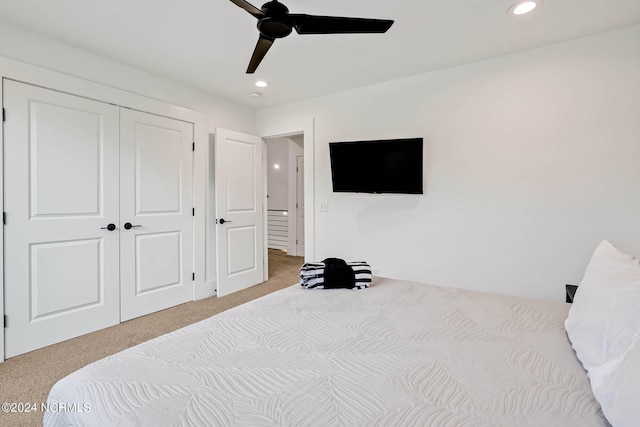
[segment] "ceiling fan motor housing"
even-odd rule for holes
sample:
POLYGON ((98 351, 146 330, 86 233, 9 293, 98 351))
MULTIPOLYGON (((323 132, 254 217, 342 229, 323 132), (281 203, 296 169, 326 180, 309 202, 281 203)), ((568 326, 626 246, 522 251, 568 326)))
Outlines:
POLYGON ((261 9, 266 16, 258 20, 257 27, 260 33, 267 37, 274 38, 282 38, 288 36, 292 31, 293 25, 293 21, 289 16, 289 11, 286 6, 274 0, 263 5, 261 9))

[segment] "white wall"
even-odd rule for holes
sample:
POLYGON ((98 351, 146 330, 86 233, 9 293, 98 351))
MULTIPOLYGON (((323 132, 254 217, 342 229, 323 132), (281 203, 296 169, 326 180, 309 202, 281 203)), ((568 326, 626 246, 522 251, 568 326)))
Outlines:
POLYGON ((91 81, 188 108, 206 114, 209 132, 213 133, 216 127, 221 127, 251 134, 255 134, 255 112, 251 109, 205 93, 92 53, 23 30, 5 23, 0 23, 0 56, 2 56, 85 79, 91 81))
POLYGON ((268 194, 267 205, 267 209, 287 211, 289 207, 288 201, 289 197, 288 193, 289 181, 289 144, 290 142, 288 138, 274 138, 267 141, 267 190, 268 194), (277 170, 275 165, 278 165, 277 170))
POLYGON ((315 118, 315 186, 315 259, 336 256, 350 260, 365 259, 383 275, 438 284, 563 301, 565 283, 578 283, 595 245, 605 237, 624 250, 640 256, 640 119, 640 25, 560 44, 292 104, 258 111, 257 129, 261 135, 275 126, 283 128, 315 118), (421 196, 333 194, 331 188, 328 142, 399 137, 425 137, 425 194, 421 196), (318 212, 319 202, 329 201, 329 213, 318 212))

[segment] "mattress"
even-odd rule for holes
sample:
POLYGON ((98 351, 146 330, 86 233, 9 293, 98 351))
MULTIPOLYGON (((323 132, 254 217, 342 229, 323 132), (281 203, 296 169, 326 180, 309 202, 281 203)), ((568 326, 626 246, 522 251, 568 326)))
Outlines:
POLYGON ((44 426, 469 426, 602 426, 607 424, 594 397, 586 374, 570 346, 563 324, 569 310, 566 304, 470 291, 375 277, 371 287, 363 290, 308 290, 292 286, 90 364, 56 383, 48 396, 48 406, 63 409, 44 414, 44 426))

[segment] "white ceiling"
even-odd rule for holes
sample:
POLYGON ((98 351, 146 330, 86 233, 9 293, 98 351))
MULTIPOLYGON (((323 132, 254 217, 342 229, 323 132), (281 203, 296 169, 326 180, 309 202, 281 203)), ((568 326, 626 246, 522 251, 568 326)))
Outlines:
MULTIPOLYGON (((227 0, 1 0, 0 20, 201 90, 255 108, 277 105, 487 58, 545 45, 633 24, 640 23, 640 0, 547 0, 531 15, 517 19, 506 14, 508 2, 504 0, 372 0, 283 0, 293 13, 392 19, 396 22, 386 34, 362 35, 292 35, 276 42, 254 75, 244 73, 258 37, 255 18, 227 0), (269 88, 257 89, 252 85, 257 78, 270 82, 269 88), (249 93, 258 90, 264 94, 259 98, 250 97, 249 93)), ((260 8, 263 0, 252 3, 260 8)))

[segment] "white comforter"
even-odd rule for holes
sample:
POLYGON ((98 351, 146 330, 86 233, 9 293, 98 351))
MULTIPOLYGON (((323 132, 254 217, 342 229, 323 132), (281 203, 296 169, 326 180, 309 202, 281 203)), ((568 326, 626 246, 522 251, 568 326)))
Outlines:
POLYGON ((45 426, 353 426, 578 426, 582 427, 606 425, 590 389, 588 379, 569 344, 563 326, 569 306, 563 304, 376 278, 370 288, 362 290, 305 290, 296 285, 93 363, 58 382, 50 392, 48 403, 61 405, 62 410, 44 414, 45 426))

